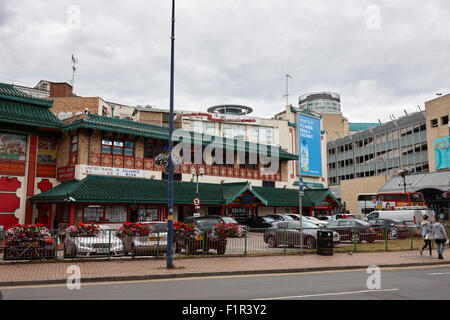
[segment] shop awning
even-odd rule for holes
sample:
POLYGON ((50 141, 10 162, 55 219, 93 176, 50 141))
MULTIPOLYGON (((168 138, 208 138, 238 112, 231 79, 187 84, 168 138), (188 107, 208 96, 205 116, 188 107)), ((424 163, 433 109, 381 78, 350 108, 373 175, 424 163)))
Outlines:
POLYGON ((410 175, 405 176, 405 180, 399 176, 394 176, 383 185, 378 191, 378 193, 394 193, 398 192, 403 193, 404 191, 404 182, 406 182, 406 192, 415 192, 426 189, 437 189, 444 192, 450 191, 450 171, 445 171, 443 172, 435 172, 418 174, 410 175))
MULTIPOLYGON (((100 176, 89 176, 84 179, 65 182, 43 193, 30 197, 31 203, 60 203, 74 201, 78 203, 157 203, 162 204, 167 203, 167 180, 158 180, 100 176)), ((198 195, 196 191, 196 182, 186 182, 174 181, 174 204, 184 204, 191 205, 194 198, 199 196, 202 205, 227 205, 247 191, 266 206, 285 206, 298 207, 298 190, 294 189, 259 187, 253 187, 246 182, 217 184, 203 183, 198 184, 198 195)), ((327 189, 311 189, 306 191, 301 203, 306 207, 314 207, 325 201, 336 201, 335 205, 341 205, 327 189)))

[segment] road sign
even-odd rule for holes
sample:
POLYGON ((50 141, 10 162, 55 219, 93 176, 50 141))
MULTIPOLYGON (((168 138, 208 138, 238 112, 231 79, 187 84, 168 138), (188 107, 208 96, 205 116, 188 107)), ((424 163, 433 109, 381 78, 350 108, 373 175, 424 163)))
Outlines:
POLYGON ((299 187, 301 191, 302 191, 304 187, 303 179, 304 178, 300 177, 299 182, 299 187))
POLYGON ((199 206, 200 204, 200 198, 197 197, 193 199, 193 203, 195 206, 199 206))
POLYGON ((304 196, 304 191, 299 191, 299 196, 302 197, 304 196))

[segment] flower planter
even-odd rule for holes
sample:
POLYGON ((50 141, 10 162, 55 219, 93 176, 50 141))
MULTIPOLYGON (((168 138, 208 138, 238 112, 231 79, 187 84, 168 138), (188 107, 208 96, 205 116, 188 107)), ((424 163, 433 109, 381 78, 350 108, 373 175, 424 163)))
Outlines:
POLYGON ((22 239, 8 238, 5 242, 4 256, 3 259, 6 260, 18 260, 39 259, 56 258, 56 247, 53 238, 47 239, 38 238, 22 239))
POLYGON ((175 237, 175 253, 180 253, 183 248, 187 254, 192 254, 199 250, 203 250, 205 254, 210 250, 215 250, 219 254, 224 254, 226 250, 227 240, 226 238, 216 238, 198 239, 187 237, 175 237))

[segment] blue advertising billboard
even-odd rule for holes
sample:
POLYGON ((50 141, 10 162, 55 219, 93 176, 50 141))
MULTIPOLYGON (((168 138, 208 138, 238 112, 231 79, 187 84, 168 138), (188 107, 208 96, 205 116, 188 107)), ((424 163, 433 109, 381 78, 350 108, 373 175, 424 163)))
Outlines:
POLYGON ((441 138, 433 140, 435 159, 435 166, 436 170, 450 168, 450 137, 445 137, 441 138))
POLYGON ((321 140, 320 119, 299 113, 298 117, 299 131, 299 146, 300 170, 302 175, 322 176, 321 149, 321 140))

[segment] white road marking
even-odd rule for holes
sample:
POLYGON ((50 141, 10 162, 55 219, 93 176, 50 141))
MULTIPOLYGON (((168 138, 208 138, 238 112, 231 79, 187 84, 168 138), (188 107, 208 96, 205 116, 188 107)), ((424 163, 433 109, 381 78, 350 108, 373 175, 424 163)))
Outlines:
POLYGON ((269 298, 255 299, 252 300, 279 300, 284 299, 303 298, 307 298, 324 296, 343 295, 357 294, 373 292, 373 293, 377 292, 381 292, 396 291, 400 289, 381 289, 379 290, 367 290, 348 292, 327 293, 320 294, 302 295, 296 296, 276 297, 269 298))
POLYGON ((448 273, 428 273, 428 275, 450 275, 450 272, 446 272, 448 273))

